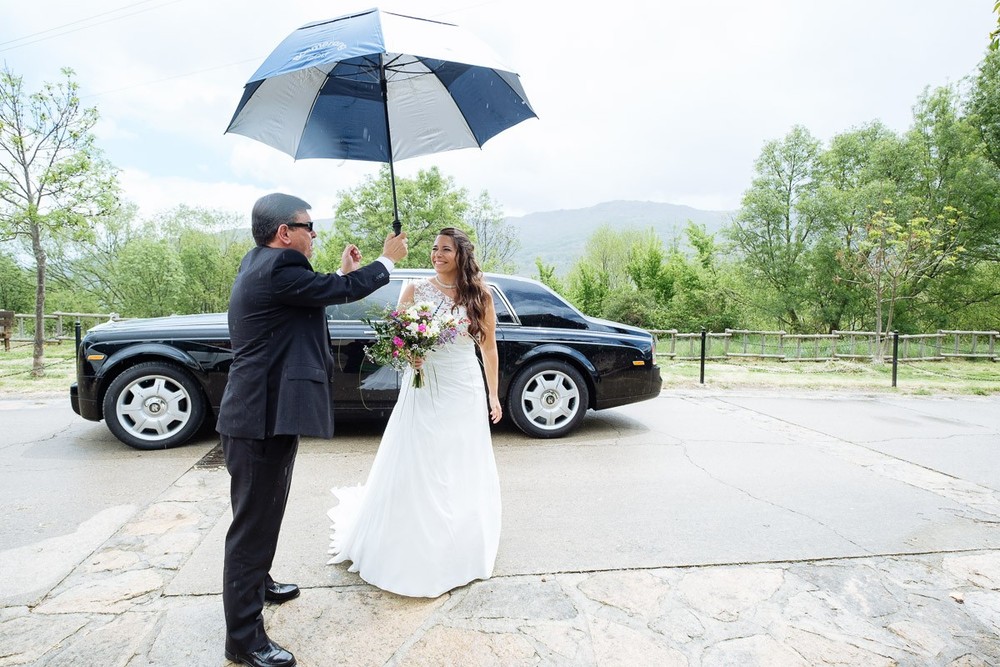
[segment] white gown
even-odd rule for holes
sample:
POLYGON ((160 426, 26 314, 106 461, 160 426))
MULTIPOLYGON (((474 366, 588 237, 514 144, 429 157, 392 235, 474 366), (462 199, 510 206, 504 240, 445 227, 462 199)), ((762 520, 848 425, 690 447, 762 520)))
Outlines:
MULTIPOLYGON (((366 483, 362 486, 332 489, 340 502, 327 513, 333 524, 330 565, 351 560, 349 571, 358 573, 363 580, 384 590, 411 597, 435 597, 474 580, 491 577, 499 543, 501 520, 500 486, 492 447, 485 387, 473 340, 462 328, 457 340, 429 353, 424 360, 424 387, 412 388, 412 369, 403 372, 399 397, 389 419, 366 483)), ((426 280, 415 286, 415 301, 443 302, 446 309, 454 303, 426 280)), ((454 310, 456 318, 465 318, 464 307, 454 310)))

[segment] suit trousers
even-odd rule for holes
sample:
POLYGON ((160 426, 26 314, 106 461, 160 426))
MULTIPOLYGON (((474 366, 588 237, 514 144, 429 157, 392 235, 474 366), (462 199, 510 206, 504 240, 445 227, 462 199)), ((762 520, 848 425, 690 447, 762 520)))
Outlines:
POLYGON ((265 598, 265 584, 271 581, 269 573, 275 553, 281 524, 286 506, 299 439, 299 435, 279 435, 261 440, 231 437, 223 434, 221 438, 227 468, 231 476, 231 500, 233 519, 226 536, 223 579, 223 601, 227 632, 227 646, 230 650, 253 651, 264 647, 267 641, 262 615, 265 598))

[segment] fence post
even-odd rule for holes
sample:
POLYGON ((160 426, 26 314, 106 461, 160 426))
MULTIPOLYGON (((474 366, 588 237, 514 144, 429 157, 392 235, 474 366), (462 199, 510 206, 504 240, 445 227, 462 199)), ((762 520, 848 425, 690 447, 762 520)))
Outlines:
POLYGON ((892 331, 893 339, 893 346, 892 369, 892 386, 894 389, 897 385, 898 348, 899 338, 898 331, 892 331))
POLYGON ((706 346, 707 334, 706 330, 703 326, 701 329, 701 341, 700 364, 700 383, 704 385, 706 351, 706 346))
POLYGON ((79 319, 75 321, 74 329, 75 333, 75 346, 74 350, 78 354, 81 343, 82 333, 82 329, 80 320, 79 319))

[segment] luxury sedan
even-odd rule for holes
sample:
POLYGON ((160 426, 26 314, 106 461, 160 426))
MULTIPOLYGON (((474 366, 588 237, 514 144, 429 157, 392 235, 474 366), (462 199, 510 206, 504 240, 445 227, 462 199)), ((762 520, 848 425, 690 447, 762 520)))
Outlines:
MULTIPOLYGON (((662 380, 655 358, 655 338, 642 329, 586 316, 539 281, 507 275, 486 274, 496 307, 500 381, 499 391, 507 418, 530 437, 549 438, 564 436, 577 428, 588 409, 598 410, 654 398, 660 391, 662 380)), ((190 440, 208 418, 214 423, 232 359, 226 313, 115 321, 95 326, 83 338, 77 352, 77 381, 69 388, 73 410, 87 420, 104 420, 113 434, 127 445, 144 450, 175 447, 190 440)), ((335 420, 388 417, 399 391, 399 373, 388 367, 380 367, 366 358, 364 348, 375 340, 368 319, 396 302, 404 282, 429 277, 432 270, 394 270, 390 283, 360 302, 327 307, 327 320, 331 350, 335 362, 334 391, 335 420)))

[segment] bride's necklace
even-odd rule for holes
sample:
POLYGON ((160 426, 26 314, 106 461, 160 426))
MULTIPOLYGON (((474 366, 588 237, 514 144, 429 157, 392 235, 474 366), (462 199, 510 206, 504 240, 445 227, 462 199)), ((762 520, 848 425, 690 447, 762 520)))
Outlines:
POLYGON ((442 281, 436 276, 434 276, 434 280, 443 288, 448 289, 455 289, 458 284, 453 284, 451 285, 447 284, 442 281))

